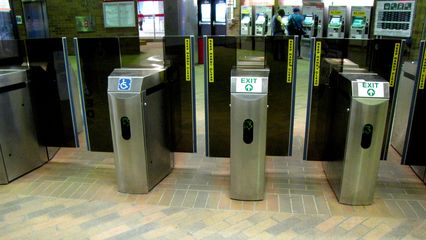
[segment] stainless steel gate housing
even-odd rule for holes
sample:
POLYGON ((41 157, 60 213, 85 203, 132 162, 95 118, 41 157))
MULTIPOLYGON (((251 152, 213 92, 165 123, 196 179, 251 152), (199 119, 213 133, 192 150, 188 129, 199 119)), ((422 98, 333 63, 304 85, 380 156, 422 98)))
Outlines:
POLYGON ((115 69, 108 78, 108 98, 115 159, 115 163, 118 187, 118 191, 126 193, 146 193, 150 190, 172 171, 173 163, 167 142, 168 138, 167 131, 167 118, 165 78, 164 73, 165 69, 115 69))
POLYGON ((231 75, 231 150, 230 149, 231 164, 230 198, 242 200, 262 200, 264 197, 265 183, 265 166, 266 144, 267 108, 268 80, 269 73, 269 69, 250 69, 238 68, 232 70, 231 75))

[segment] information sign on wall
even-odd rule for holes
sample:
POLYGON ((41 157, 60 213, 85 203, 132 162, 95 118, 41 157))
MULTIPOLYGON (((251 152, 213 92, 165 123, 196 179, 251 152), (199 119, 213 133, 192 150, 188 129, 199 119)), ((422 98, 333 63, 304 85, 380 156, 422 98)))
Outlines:
POLYGON ((415 0, 378 0, 376 8, 375 21, 374 35, 381 36, 402 37, 407 38, 411 36, 415 7, 415 0))
POLYGON ((135 3, 132 1, 124 1, 120 2, 103 2, 104 24, 105 28, 124 27, 136 27, 135 3))

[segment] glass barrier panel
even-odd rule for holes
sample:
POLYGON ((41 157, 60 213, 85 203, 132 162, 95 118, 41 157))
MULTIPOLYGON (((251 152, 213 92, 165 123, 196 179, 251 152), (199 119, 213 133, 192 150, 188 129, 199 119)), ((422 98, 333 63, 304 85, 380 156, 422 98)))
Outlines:
MULTIPOLYGON (((237 65, 237 38, 226 36, 210 36, 205 38, 205 82, 206 126, 206 152, 207 156, 216 157, 230 157, 230 152, 230 87, 231 69, 237 65)), ((264 62, 261 62, 263 67, 264 62)))
MULTIPOLYGON (((336 158, 336 155, 341 155, 344 150, 345 141, 336 146, 333 151, 329 151, 332 139, 328 136, 331 131, 333 125, 332 118, 332 104, 335 100, 335 94, 333 88, 330 87, 330 79, 343 70, 344 64, 344 59, 346 52, 347 41, 343 39, 317 39, 313 43, 311 52, 313 57, 311 61, 311 73, 308 91, 307 127, 305 134, 305 145, 304 159, 311 160, 332 160, 336 158)), ((347 61, 345 65, 350 64, 347 61)))
POLYGON ((120 54, 123 68, 141 68, 148 67, 153 68, 163 67, 164 63, 163 59, 164 59, 163 53, 164 51, 164 41, 149 41, 141 39, 138 37, 119 37, 120 50, 120 54))
POLYGON ((168 36, 163 39, 164 49, 164 60, 167 68, 166 73, 170 100, 169 111, 171 118, 170 127, 172 151, 179 152, 196 152, 196 126, 195 91, 194 60, 193 54, 194 42, 194 37, 185 36, 168 36))
POLYGON ((77 58, 77 62, 79 66, 80 88, 81 94, 83 98, 83 104, 86 134, 86 138, 88 149, 92 151, 113 152, 112 138, 111 131, 107 92, 108 82, 108 77, 115 68, 121 68, 120 53, 120 43, 118 38, 76 38, 74 42, 74 46, 77 58))
POLYGON ((295 76, 294 69, 296 54, 296 40, 292 38, 272 37, 266 37, 264 42, 265 47, 265 64, 270 70, 268 86, 268 101, 267 130, 267 143, 266 154, 274 156, 287 156, 291 155, 293 131, 294 112, 295 82, 295 76))
MULTIPOLYGON (((424 149, 426 142, 425 138, 426 130, 426 117, 425 112, 426 104, 425 81, 426 83, 426 44, 424 40, 419 45, 419 50, 417 64, 416 74, 415 78, 414 91, 413 90, 414 97, 412 98, 410 114, 408 120, 407 133, 406 131, 405 142, 402 157, 402 164, 418 166, 426 166, 426 162, 424 158, 424 149)), ((412 78, 408 72, 404 72, 405 77, 412 78)))
POLYGON ((42 145, 56 147, 78 147, 78 141, 74 102, 71 86, 72 82, 77 80, 71 78, 66 46, 61 38, 53 38, 49 39, 26 39, 26 47, 28 56, 29 68, 28 73, 29 85, 34 115, 39 141, 42 145))

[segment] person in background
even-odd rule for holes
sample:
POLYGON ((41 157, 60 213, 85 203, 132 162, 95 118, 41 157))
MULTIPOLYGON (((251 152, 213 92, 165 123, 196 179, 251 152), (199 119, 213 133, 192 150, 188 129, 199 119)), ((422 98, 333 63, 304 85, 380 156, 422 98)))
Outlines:
POLYGON ((288 23, 287 28, 289 35, 295 35, 299 36, 299 40, 297 43, 297 50, 298 50, 297 54, 299 59, 301 59, 300 53, 301 51, 301 46, 300 41, 301 43, 301 38, 305 33, 303 29, 303 26, 304 16, 300 14, 300 9, 296 7, 297 8, 293 8, 293 14, 290 15, 288 19, 288 23))
POLYGON ((284 26, 282 19, 285 14, 284 10, 283 9, 279 9, 275 15, 273 16, 271 30, 272 36, 283 36, 285 35, 284 26))

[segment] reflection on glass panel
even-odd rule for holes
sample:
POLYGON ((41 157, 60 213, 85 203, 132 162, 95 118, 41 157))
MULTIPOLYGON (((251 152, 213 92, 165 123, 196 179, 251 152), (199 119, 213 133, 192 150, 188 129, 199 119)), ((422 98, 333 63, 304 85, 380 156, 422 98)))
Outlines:
POLYGON ((148 0, 138 0, 138 28, 140 37, 149 38, 158 38, 164 36, 164 2, 161 0, 152 1, 148 0))
POLYGON ((164 30, 164 14, 160 14, 158 15, 149 15, 139 16, 138 18, 138 22, 139 36, 142 37, 152 37, 157 38, 162 37, 165 35, 164 30))
POLYGON ((0 67, 4 68, 13 67, 20 67, 27 66, 26 60, 25 43, 23 40, 1 40, 0 43, 0 67))
POLYGON ((107 81, 108 77, 115 68, 120 68, 120 50, 118 38, 99 38, 95 39, 87 38, 80 38, 78 41, 78 48, 75 47, 76 51, 78 49, 82 79, 82 89, 84 97, 85 110, 85 114, 87 125, 88 140, 89 142, 88 146, 91 151, 97 151, 112 152, 113 150, 109 114, 107 92, 107 81))
POLYGON ((40 143, 46 146, 65 147, 76 147, 78 143, 75 138, 75 127, 73 121, 74 110, 70 107, 72 99, 70 98, 68 84, 67 69, 63 46, 61 38, 53 38, 51 39, 27 39, 26 43, 29 65, 28 75, 31 98, 38 136, 40 143))
POLYGON ((163 41, 140 41, 138 37, 120 37, 119 40, 121 59, 122 63, 122 67, 132 67, 136 68, 141 67, 163 67, 163 41))

